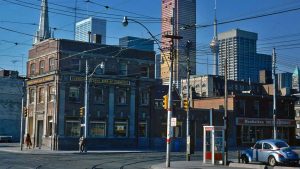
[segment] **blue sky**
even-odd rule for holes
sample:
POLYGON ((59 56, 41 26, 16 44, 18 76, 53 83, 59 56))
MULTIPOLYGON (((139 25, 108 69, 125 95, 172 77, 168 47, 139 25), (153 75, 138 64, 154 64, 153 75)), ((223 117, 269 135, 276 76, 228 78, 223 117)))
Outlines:
MULTIPOLYGON (((219 32, 223 32, 232 29, 237 28, 258 33, 258 52, 262 53, 271 54, 273 45, 279 50, 277 52, 280 71, 293 71, 295 65, 300 64, 300 58, 299 54, 300 48, 300 25, 299 21, 300 15, 300 10, 266 17, 227 24, 219 25, 219 32)), ((84 0, 77 0, 79 10, 77 16, 84 17, 90 15, 94 15, 98 12, 97 17, 107 19, 107 44, 118 45, 118 38, 129 35, 147 38, 151 38, 148 34, 141 26, 131 23, 126 27, 121 26, 122 16, 127 15, 129 17, 142 17, 143 22, 154 35, 159 34, 161 30, 161 26, 157 19, 161 17, 161 0, 92 0, 88 3, 84 0), (109 10, 97 4, 101 4, 109 6, 109 10), (137 13, 144 16, 133 15, 133 13, 137 13), (156 18, 150 22, 149 17, 156 18)), ((294 8, 300 8, 300 1, 295 0, 217 0, 217 14, 219 22, 248 17, 282 10, 286 10, 294 8)), ((0 0, 0 27, 9 29, 31 35, 35 34, 39 17, 40 0, 0 0), (10 23, 6 21, 15 22, 10 23)), ((19 70, 21 74, 25 73, 28 51, 32 43, 33 37, 0 29, 0 68, 19 70)), ((55 38, 73 39, 74 18, 73 15, 76 0, 48 0, 49 4, 49 9, 50 26, 57 29, 55 32, 55 38), (71 16, 60 15, 53 12, 64 13, 71 16), (71 8, 61 7, 67 6, 71 8)), ((211 24, 213 22, 214 0, 197 0, 197 25, 211 24)), ((209 51, 208 47, 213 35, 213 27, 197 28, 197 50, 202 50, 209 51)), ((197 62, 206 63, 208 58, 210 64, 212 56, 199 51, 197 55, 197 62)), ((207 70, 207 64, 197 64, 197 74, 205 74, 207 70)), ((209 74, 212 68, 208 67, 209 74)), ((81 21, 81 18, 76 19, 81 21)))

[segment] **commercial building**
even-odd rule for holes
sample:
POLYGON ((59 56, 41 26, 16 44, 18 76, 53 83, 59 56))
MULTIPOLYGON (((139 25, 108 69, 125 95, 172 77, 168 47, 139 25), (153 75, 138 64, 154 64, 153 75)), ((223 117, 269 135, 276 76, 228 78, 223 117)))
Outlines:
POLYGON ((278 89, 281 89, 286 88, 290 90, 291 88, 292 90, 292 73, 287 72, 285 73, 278 73, 277 76, 278 89))
POLYGON ((23 84, 24 81, 23 78, 19 77, 17 71, 3 70, 1 70, 0 73, 0 128, 0 141, 3 139, 13 141, 18 141, 20 138, 20 127, 22 107, 23 84), (2 137, 6 137, 7 138, 2 138, 2 137))
POLYGON ((154 40, 142 38, 129 36, 126 36, 119 39, 119 46, 127 48, 142 50, 149 51, 154 51, 154 40))
POLYGON ((27 75, 31 80, 28 80, 26 88, 28 92, 27 99, 28 117, 26 118, 25 133, 30 133, 32 140, 34 146, 59 150, 64 149, 78 149, 78 138, 83 134, 83 119, 80 115, 80 110, 84 105, 84 99, 86 59, 88 63, 89 85, 88 110, 88 145, 90 149, 125 148, 140 146, 147 146, 149 137, 149 124, 152 95, 151 90, 154 84, 154 52, 150 52, 131 49, 124 50, 117 46, 113 46, 76 41, 59 39, 48 39, 33 46, 29 53, 27 75), (98 65, 102 63, 104 63, 103 70, 98 65))
POLYGON ((162 62, 161 69, 161 77, 164 84, 169 84, 169 51, 171 44, 171 39, 165 38, 163 36, 167 34, 170 35, 174 32, 178 35, 184 37, 179 40, 174 40, 175 53, 176 57, 174 57, 174 76, 173 80, 176 86, 180 88, 180 83, 182 78, 186 78, 187 73, 186 68, 187 67, 186 60, 186 56, 185 47, 188 40, 192 43, 190 50, 190 58, 191 74, 196 74, 196 29, 193 28, 182 30, 183 25, 196 25, 196 0, 162 0, 162 43, 162 48, 165 51, 160 55, 164 55, 162 62), (174 21, 172 26, 171 19, 174 15, 174 21))
POLYGON ((299 73, 300 71, 298 66, 297 66, 294 71, 292 77, 292 90, 293 88, 296 92, 300 92, 300 73, 299 73))
POLYGON ((227 75, 228 79, 239 81, 244 81, 259 82, 259 71, 264 70, 271 71, 272 61, 272 57, 269 55, 261 54, 257 54, 257 48, 256 44, 257 38, 257 33, 250 32, 238 29, 234 29, 227 32, 221 33, 218 35, 219 41, 219 75, 224 76, 225 72, 225 58, 226 56, 228 61, 227 64, 227 75))
POLYGON ((75 36, 75 40, 79 41, 88 42, 98 43, 102 44, 106 44, 106 20, 102 19, 94 18, 95 17, 90 17, 88 18, 83 20, 76 23, 75 36))
MULTIPOLYGON (((229 130, 228 143, 230 147, 245 146, 249 146, 254 144, 256 140, 263 139, 267 139, 272 138, 273 128, 273 96, 269 95, 247 94, 239 94, 235 95, 229 95, 228 100, 228 108, 229 130)), ((293 146, 295 143, 295 112, 294 108, 295 98, 290 96, 277 96, 277 116, 277 135, 278 139, 283 139, 293 146)), ((204 98, 197 100, 193 100, 194 108, 207 109, 214 109, 216 114, 220 113, 220 115, 224 113, 224 97, 216 97, 214 98, 204 98)))

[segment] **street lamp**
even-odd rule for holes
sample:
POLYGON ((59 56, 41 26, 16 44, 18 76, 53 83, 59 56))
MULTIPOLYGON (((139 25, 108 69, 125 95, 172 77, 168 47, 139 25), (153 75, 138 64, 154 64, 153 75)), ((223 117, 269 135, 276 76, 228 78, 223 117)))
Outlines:
MULTIPOLYGON (((86 58, 86 67, 85 84, 85 97, 84 101, 85 107, 84 111, 85 109, 84 122, 85 120, 84 129, 84 138, 87 139, 88 133, 88 107, 89 109, 88 104, 88 100, 89 94, 88 96, 89 89, 88 82, 88 78, 92 76, 95 72, 98 67, 101 67, 99 68, 104 69, 104 62, 102 62, 95 67, 93 71, 89 76, 88 74, 89 68, 88 64, 88 60, 86 58)), ((86 145, 85 147, 85 153, 87 150, 86 145)))

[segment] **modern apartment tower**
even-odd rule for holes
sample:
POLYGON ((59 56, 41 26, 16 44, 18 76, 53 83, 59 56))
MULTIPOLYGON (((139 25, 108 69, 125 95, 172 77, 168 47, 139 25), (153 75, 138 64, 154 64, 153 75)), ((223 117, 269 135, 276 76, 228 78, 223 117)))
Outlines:
POLYGON ((242 30, 238 29, 234 29, 227 32, 221 33, 218 35, 219 41, 219 75, 224 76, 225 72, 225 57, 227 57, 227 76, 229 80, 244 81, 259 82, 259 71, 264 70, 271 71, 272 59, 270 55, 260 54, 256 53, 257 46, 256 44, 258 35, 255 33, 242 30))
POLYGON ((106 43, 106 20, 90 17, 88 18, 83 20, 76 23, 75 38, 75 40, 80 41, 86 42, 90 42, 104 44, 106 43))
MULTIPOLYGON (((189 39, 192 43, 189 54, 190 56, 190 64, 191 74, 196 74, 196 51, 195 53, 196 45, 196 29, 192 27, 196 24, 196 0, 162 0, 162 36, 168 34, 172 34, 184 37, 179 40, 174 40, 174 46, 176 50, 174 60, 174 75, 173 79, 175 84, 180 88, 180 82, 182 78, 186 78, 187 74, 186 53, 186 43, 189 39), (185 25, 189 25, 193 28, 188 28, 182 29, 185 25)), ((171 42, 169 39, 162 37, 162 48, 164 51, 160 54, 162 55, 161 76, 164 84, 168 84, 169 80, 169 58, 171 42)))

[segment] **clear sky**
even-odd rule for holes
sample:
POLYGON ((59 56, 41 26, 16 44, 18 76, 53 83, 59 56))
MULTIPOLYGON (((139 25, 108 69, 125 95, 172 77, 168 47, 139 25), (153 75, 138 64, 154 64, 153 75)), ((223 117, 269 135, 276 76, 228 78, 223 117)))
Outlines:
MULTIPOLYGON (((295 9, 294 11, 255 19, 219 25, 218 31, 221 32, 236 28, 258 33, 258 44, 257 48, 259 53, 272 54, 272 47, 276 47, 280 71, 288 71, 292 72, 295 66, 300 64, 300 24, 299 20, 300 16, 300 1, 296 0, 217 0, 217 16, 219 22, 271 13, 286 10, 295 9)), ((107 44, 118 45, 118 38, 129 35, 139 37, 150 38, 149 34, 140 26, 130 22, 127 27, 123 27, 121 23, 124 15, 126 15, 130 18, 138 19, 155 35, 159 34, 161 30, 160 17, 161 19, 161 0, 90 0, 90 3, 85 0, 77 0, 77 21, 88 16, 96 16, 100 18, 107 19, 107 44), (109 6, 108 9, 103 6, 109 6)), ((0 0, 0 64, 0 68, 18 70, 21 74, 25 74, 26 64, 29 50, 33 41, 33 37, 27 36, 36 34, 40 11, 40 0, 0 0), (24 33, 28 35, 17 33, 12 31, 24 33), (8 31, 1 28, 12 30, 8 31)), ((55 32, 55 38, 73 39, 74 19, 74 9, 76 0, 48 0, 49 4, 49 11, 50 27, 57 28, 55 32)), ((211 73, 211 66, 207 66, 206 62, 212 63, 209 45, 213 35, 213 27, 197 28, 197 62, 202 63, 197 65, 197 74, 206 74, 208 69, 208 73, 211 73)), ((197 0, 197 25, 213 24, 214 0, 197 0)))

